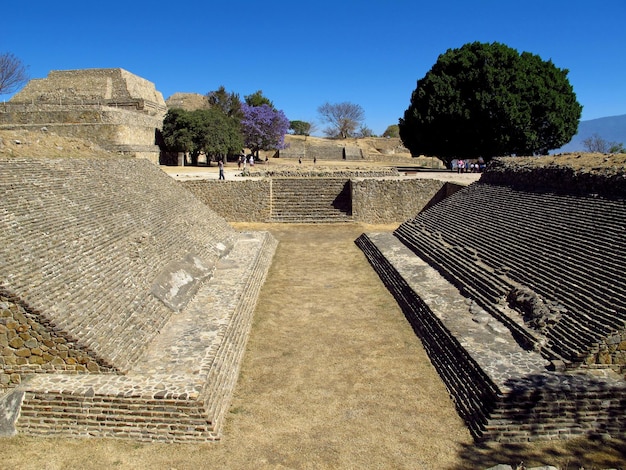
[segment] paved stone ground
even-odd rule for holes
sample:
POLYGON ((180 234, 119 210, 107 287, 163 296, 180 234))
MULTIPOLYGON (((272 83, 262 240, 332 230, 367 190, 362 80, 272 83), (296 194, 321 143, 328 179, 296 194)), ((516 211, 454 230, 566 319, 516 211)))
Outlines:
MULTIPOLYGON (((213 163, 211 167, 201 166, 196 167, 160 166, 163 171, 175 179, 183 181, 205 179, 218 179, 219 175, 217 165, 213 163)), ((426 170, 402 174, 405 178, 435 179, 462 184, 470 184, 480 179, 481 173, 465 173, 461 174, 453 171, 443 170, 426 170)), ((322 164, 316 165, 316 169, 326 168, 330 170, 361 168, 365 169, 388 168, 388 164, 384 165, 379 162, 360 162, 350 165, 340 161, 334 162, 326 161, 322 164)), ((279 159, 273 159, 266 163, 258 163, 253 167, 256 171, 298 168, 307 168, 305 162, 300 167, 293 161, 279 161, 279 159)), ((241 177, 242 170, 237 168, 237 163, 229 162, 225 167, 225 176, 227 180, 258 179, 258 177, 241 177)), ((310 162, 307 166, 311 167, 310 162)))

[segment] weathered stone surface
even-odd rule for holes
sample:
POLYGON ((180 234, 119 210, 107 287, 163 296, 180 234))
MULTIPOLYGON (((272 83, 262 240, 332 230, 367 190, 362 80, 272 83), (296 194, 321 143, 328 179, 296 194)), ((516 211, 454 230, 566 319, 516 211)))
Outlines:
POLYGON ((32 80, 18 93, 0 107, 0 129, 15 129, 38 130, 42 128, 62 136, 79 138, 96 143, 106 149, 127 155, 145 158, 157 164, 160 150, 155 141, 156 131, 162 128, 162 122, 167 109, 161 93, 157 91, 152 83, 125 70, 118 69, 92 69, 51 71, 46 78, 32 80))
POLYGON ((262 222, 324 222, 349 221, 377 224, 400 223, 426 207, 432 200, 441 198, 459 188, 451 189, 454 185, 435 180, 409 179, 376 176, 334 172, 324 176, 307 177, 300 173, 285 174, 235 181, 201 180, 183 181, 179 183, 195 194, 200 199, 229 221, 262 222))
MULTIPOLYGON (((5 313, 0 319, 0 375, 0 391, 25 397, 13 429, 26 434, 96 436, 163 441, 204 441, 218 439, 237 377, 259 290, 263 283, 277 242, 267 232, 239 234, 225 221, 149 162, 135 159, 92 160, 62 159, 0 159, 0 189, 4 196, 0 227, 4 242, 0 248, 0 305, 5 313), (165 291, 179 290, 168 298, 176 313, 153 295, 150 290, 163 272, 168 280, 182 269, 194 281, 189 285, 168 282, 158 283, 165 291)), ((0 414, 12 415, 0 402, 0 414)))
POLYGON ((572 169, 538 168, 532 165, 517 167, 511 159, 495 164, 478 183, 461 190, 400 225, 392 234, 364 234, 357 242, 385 283, 389 287, 423 341, 431 359, 454 398, 458 412, 476 438, 513 442, 537 439, 564 439, 586 434, 625 437, 621 421, 626 411, 626 364, 619 348, 626 332, 626 231, 626 200, 620 183, 624 176, 613 171, 578 173, 572 169), (448 282, 437 284, 432 280, 441 275, 448 282))
POLYGON ((145 345, 166 321, 172 312, 150 294, 150 286, 168 263, 195 253, 204 260, 207 266, 225 254, 225 247, 231 246, 237 235, 231 227, 154 166, 142 160, 5 159, 0 162, 0 186, 3 192, 6 212, 0 220, 4 241, 2 248, 2 290, 0 298, 9 316, 1 322, 6 330, 6 345, 20 358, 35 356, 56 367, 72 370, 77 357, 89 357, 103 370, 125 369, 139 357, 145 345), (142 184, 131 185, 131 180, 142 184))
POLYGON ((180 311, 191 299, 195 294, 203 281, 212 274, 213 266, 192 253, 188 253, 183 260, 176 260, 168 263, 158 275, 151 288, 151 292, 166 305, 175 311, 180 311))

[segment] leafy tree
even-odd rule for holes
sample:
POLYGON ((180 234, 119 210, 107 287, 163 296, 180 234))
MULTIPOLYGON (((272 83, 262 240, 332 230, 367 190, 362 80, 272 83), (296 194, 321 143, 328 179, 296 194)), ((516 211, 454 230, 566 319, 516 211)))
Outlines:
POLYGON ((194 140, 192 118, 189 111, 181 109, 170 109, 167 113, 164 119, 162 133, 163 140, 168 150, 178 152, 183 152, 187 154, 193 154, 196 150, 196 144, 194 140))
POLYGON ((255 106, 257 107, 265 104, 269 106, 274 109, 275 109, 273 104, 271 100, 270 100, 262 94, 262 90, 259 90, 254 93, 250 95, 244 96, 245 103, 250 106, 255 106))
POLYGON ((238 94, 232 92, 228 93, 223 85, 218 90, 212 91, 206 94, 210 107, 217 108, 225 115, 240 120, 243 115, 241 109, 242 104, 238 94))
POLYGON ((198 110, 198 119, 200 126, 198 129, 198 135, 201 151, 213 160, 224 159, 229 155, 238 154, 243 147, 243 138, 240 125, 237 120, 225 116, 216 110, 198 110))
POLYGON ((289 121, 281 110, 276 110, 267 104, 259 106, 250 106, 244 103, 242 106, 243 117, 241 124, 245 146, 250 149, 258 158, 259 150, 281 149, 285 147, 284 137, 289 127, 289 121))
POLYGON ((302 135, 306 136, 310 135, 312 126, 309 122, 297 120, 293 120, 295 121, 290 121, 289 129, 293 131, 293 134, 298 135, 302 135))
POLYGON ((521 55, 515 50, 498 42, 490 44, 475 42, 443 53, 428 73, 417 82, 417 87, 412 94, 410 104, 399 122, 399 130, 403 143, 415 155, 423 154, 438 157, 448 165, 454 157, 473 158, 482 157, 486 160, 499 155, 529 155, 546 153, 567 143, 577 131, 582 109, 567 78, 568 70, 556 68, 551 61, 544 61, 538 56, 524 51, 521 55))
POLYGON ((29 79, 26 69, 20 60, 11 53, 0 53, 0 94, 7 94, 15 92, 25 84, 29 79))
POLYGON ((243 147, 243 140, 238 122, 234 119, 224 115, 220 109, 213 108, 206 110, 202 109, 191 111, 176 109, 169 110, 164 120, 162 133, 164 141, 169 150, 191 154, 192 165, 197 165, 200 153, 206 154, 209 161, 223 158, 230 154, 238 153, 243 147))
POLYGON ((395 124, 387 127, 387 128, 382 135, 385 137, 394 138, 398 138, 399 136, 399 125, 395 124))
POLYGON ((590 152, 605 153, 625 153, 625 151, 623 143, 609 142, 604 139, 598 134, 594 133, 593 135, 583 140, 583 144, 586 151, 590 152))
POLYGON ((347 102, 332 104, 326 103, 318 108, 318 113, 320 114, 322 121, 331 124, 328 128, 324 129, 324 133, 329 136, 335 138, 340 138, 344 139, 353 136, 358 128, 363 124, 365 118, 365 114, 363 109, 360 105, 347 102))

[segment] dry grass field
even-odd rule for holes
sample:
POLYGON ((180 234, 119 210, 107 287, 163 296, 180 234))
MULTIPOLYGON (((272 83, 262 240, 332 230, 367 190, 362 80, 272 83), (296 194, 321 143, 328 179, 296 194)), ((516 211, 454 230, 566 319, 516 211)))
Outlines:
MULTIPOLYGON (((393 299, 353 241, 363 232, 393 230, 395 226, 374 227, 356 224, 303 225, 234 224, 238 230, 270 230, 279 241, 275 258, 260 296, 240 376, 221 441, 202 445, 143 443, 108 439, 36 438, 21 436, 0 439, 0 468, 13 469, 436 469, 485 469, 500 463, 515 465, 523 461, 527 467, 550 464, 567 470, 626 468, 626 442, 585 439, 559 442, 535 442, 521 445, 474 444, 422 346, 393 299)), ((51 152, 68 153, 71 146, 81 157, 95 151, 82 142, 54 141, 51 152)), ((46 144, 32 140, 29 153, 44 156, 46 144)), ((7 156, 9 145, 23 150, 25 143, 10 144, 6 135, 0 153, 7 156)))
POLYGON ((238 230, 270 230, 280 242, 260 298, 237 387, 221 442, 200 445, 141 443, 107 439, 73 439, 17 437, 0 439, 0 468, 41 469, 200 469, 484 469, 499 463, 535 465, 548 464, 571 470, 623 467, 626 460, 626 442, 585 440, 558 442, 538 442, 526 445, 475 445, 457 414, 445 388, 417 338, 395 302, 353 241, 363 232, 390 230, 396 227, 374 227, 354 224, 318 225, 289 225, 235 224, 238 230))

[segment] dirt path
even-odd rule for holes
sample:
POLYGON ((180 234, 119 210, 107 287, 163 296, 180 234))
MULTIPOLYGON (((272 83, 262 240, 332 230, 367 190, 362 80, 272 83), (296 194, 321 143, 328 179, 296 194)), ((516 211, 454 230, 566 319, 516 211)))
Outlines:
POLYGON ((420 343, 394 301, 354 243, 357 236, 374 228, 361 225, 285 225, 236 224, 237 230, 270 229, 280 242, 257 308, 248 346, 222 442, 203 445, 151 444, 104 439, 82 440, 15 437, 0 439, 0 468, 43 469, 202 469, 444 469, 487 468, 498 463, 553 464, 576 469, 594 455, 595 468, 616 467, 626 450, 622 442, 612 449, 603 443, 574 442, 539 445, 478 448, 474 445, 420 343))

